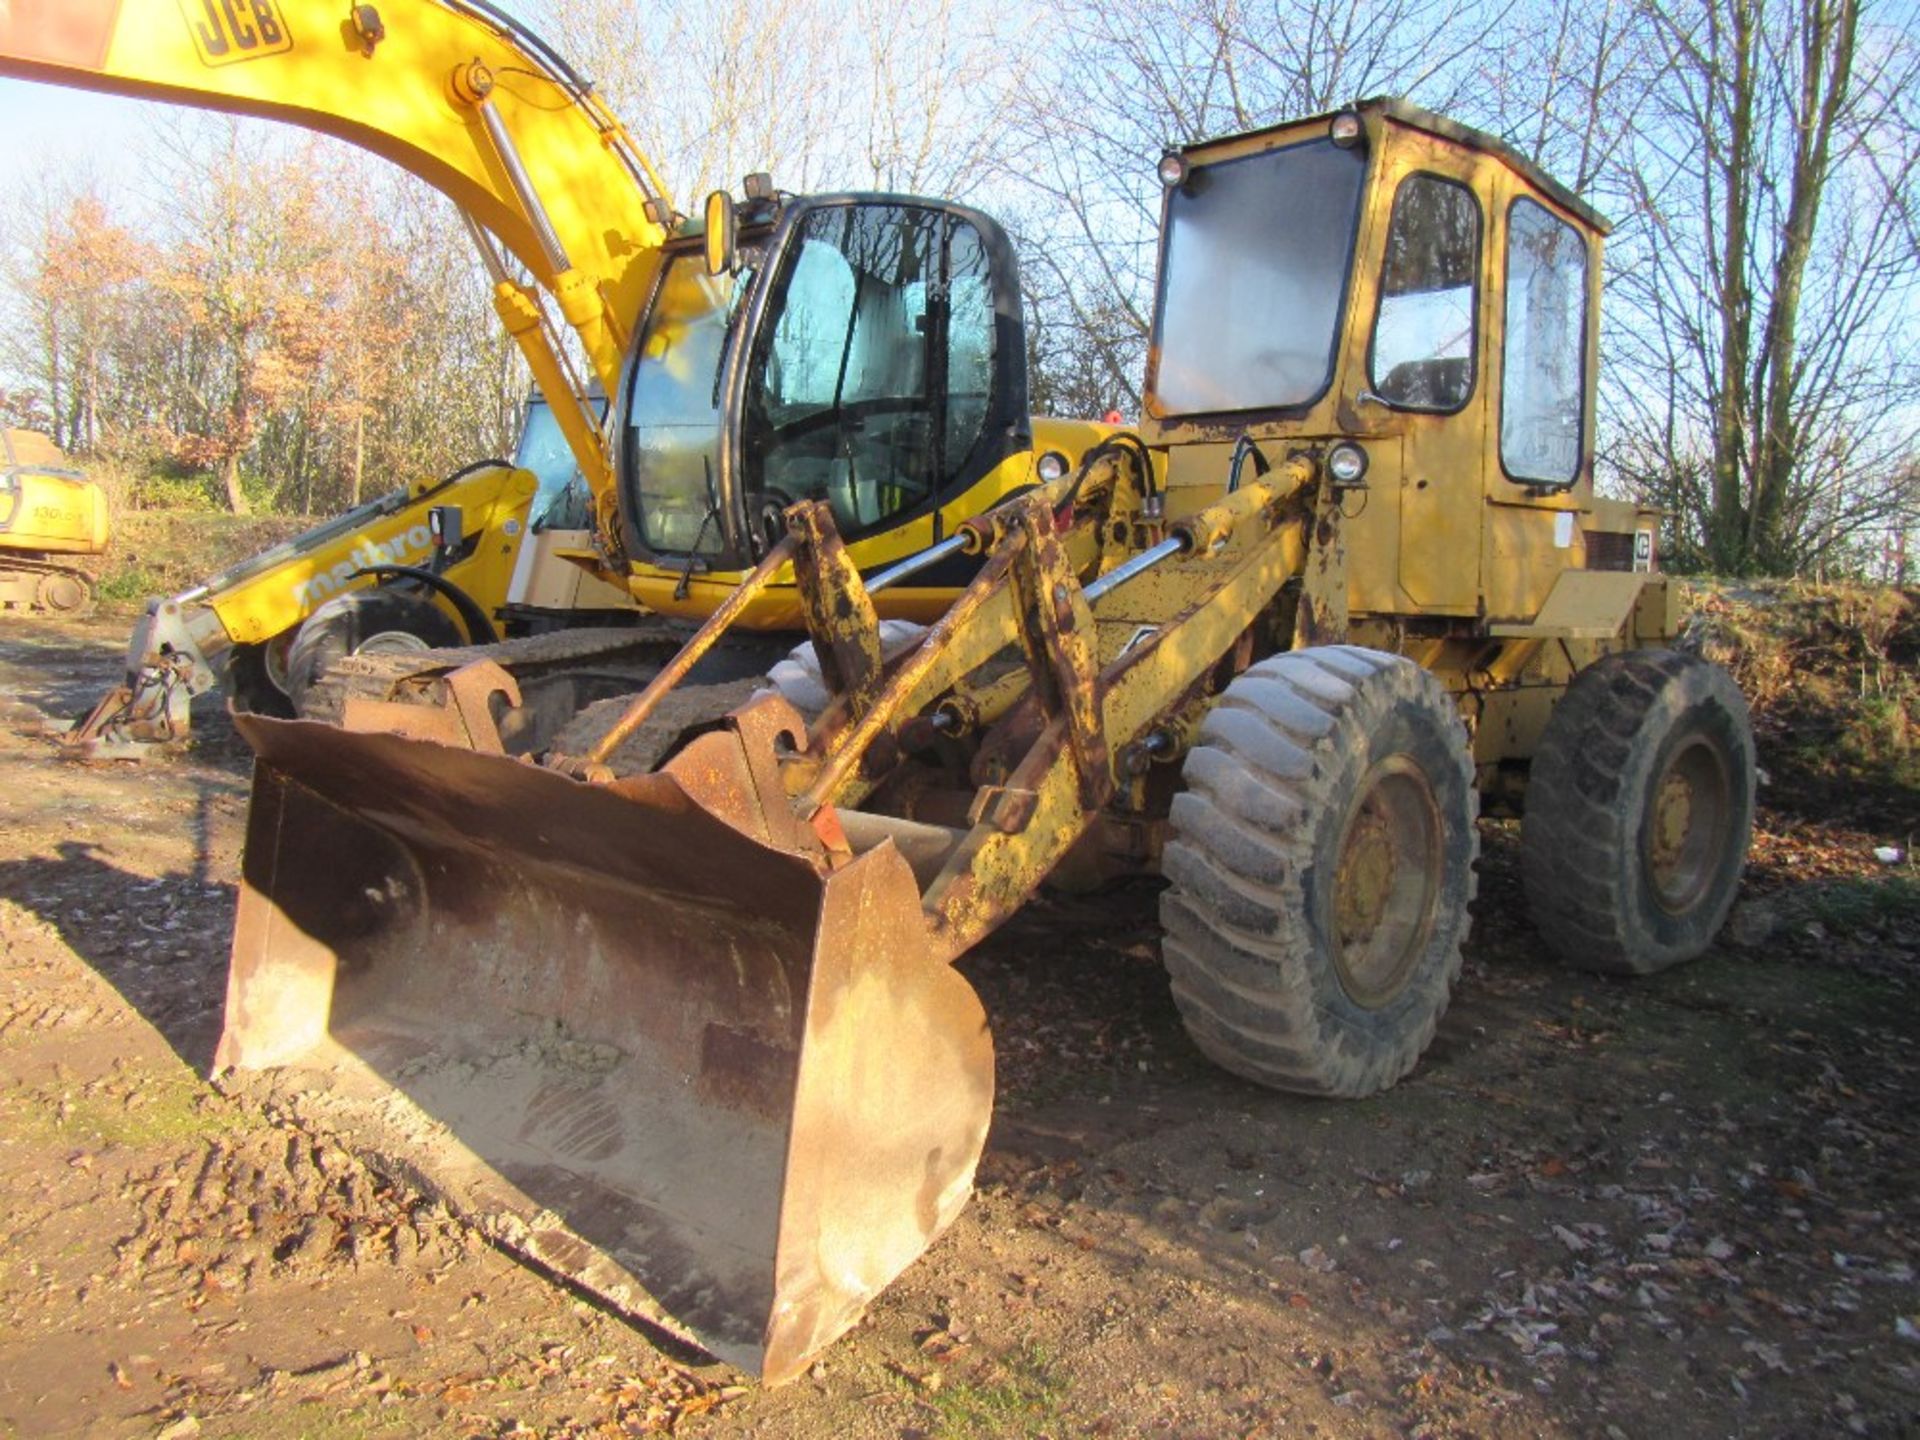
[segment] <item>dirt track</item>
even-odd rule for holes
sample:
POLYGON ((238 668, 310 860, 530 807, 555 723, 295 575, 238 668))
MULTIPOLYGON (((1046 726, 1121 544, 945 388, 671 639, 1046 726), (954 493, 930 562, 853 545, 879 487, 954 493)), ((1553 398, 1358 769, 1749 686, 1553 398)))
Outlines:
POLYGON ((245 759, 216 715, 192 756, 142 769, 60 763, 41 726, 79 710, 114 677, 127 620, 64 625, 7 619, 0 659, 0 1435, 303 1436, 687 1433, 720 1436, 1892 1436, 1920 1432, 1920 1294, 1914 1271, 1920 1171, 1916 924, 1838 880, 1882 873, 1868 836, 1769 812, 1733 941, 1685 971, 1631 984, 1566 973, 1545 960, 1520 914, 1511 833, 1488 827, 1476 939, 1441 1036, 1412 1080, 1370 1103, 1336 1106, 1267 1095, 1211 1070, 1183 1038, 1157 964, 1151 888, 1041 905, 964 963, 994 1019, 1002 1089, 979 1193, 959 1224, 804 1380, 767 1393, 600 1313, 490 1249, 446 1214, 323 1143, 248 1115, 202 1082, 218 1026, 246 785, 245 759))

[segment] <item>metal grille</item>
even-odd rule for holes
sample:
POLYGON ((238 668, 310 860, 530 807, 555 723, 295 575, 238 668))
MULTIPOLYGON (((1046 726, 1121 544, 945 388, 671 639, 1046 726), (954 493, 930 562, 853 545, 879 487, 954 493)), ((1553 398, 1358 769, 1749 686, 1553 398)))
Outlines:
POLYGON ((1590 570, 1615 571, 1631 571, 1634 567, 1634 535, 1630 532, 1617 532, 1586 530, 1584 534, 1586 549, 1586 568, 1590 570))

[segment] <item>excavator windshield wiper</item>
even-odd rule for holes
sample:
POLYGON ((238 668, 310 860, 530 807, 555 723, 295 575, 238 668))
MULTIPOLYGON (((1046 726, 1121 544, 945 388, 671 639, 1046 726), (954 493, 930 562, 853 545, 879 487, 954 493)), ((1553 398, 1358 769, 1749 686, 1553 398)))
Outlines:
POLYGON ((690 591, 691 576, 701 565, 699 551, 710 526, 719 518, 719 501, 713 479, 710 458, 703 456, 702 460, 708 504, 687 556, 686 562, 675 588, 674 595, 675 600, 684 600, 690 591))

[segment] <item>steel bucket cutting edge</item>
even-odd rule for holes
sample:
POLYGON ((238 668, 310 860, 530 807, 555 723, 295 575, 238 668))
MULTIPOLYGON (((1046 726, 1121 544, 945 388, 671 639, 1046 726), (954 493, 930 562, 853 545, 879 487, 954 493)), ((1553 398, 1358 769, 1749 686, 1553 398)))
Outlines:
POLYGON ((819 854, 777 843, 791 812, 759 809, 748 726, 702 735, 658 773, 597 787, 503 756, 304 722, 235 716, 257 759, 218 1068, 244 1072, 359 1149, 391 1157, 509 1246, 632 1313, 671 1322, 717 1356, 776 1383, 794 1375, 952 1222, 967 1199, 990 1119, 993 1079, 991 1040, 977 995, 934 951, 911 869, 889 841, 832 868, 819 854))

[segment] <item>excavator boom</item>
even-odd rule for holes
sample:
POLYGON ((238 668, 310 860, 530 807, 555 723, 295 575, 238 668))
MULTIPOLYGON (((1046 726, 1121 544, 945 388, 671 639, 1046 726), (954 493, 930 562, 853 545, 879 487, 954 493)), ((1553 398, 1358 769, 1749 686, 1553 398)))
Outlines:
MULTIPOLYGON (((654 280, 666 213, 661 185, 620 124, 567 65, 519 23, 482 0, 381 0, 378 5, 306 0, 15 0, 0 8, 0 75, 283 121, 349 141, 401 166, 438 190, 501 245, 551 300, 608 392, 616 383, 629 332, 654 280)), ((554 325, 545 323, 538 293, 513 281, 492 256, 500 313, 526 353, 540 388, 556 406, 584 474, 602 491, 610 476, 582 380, 571 373, 554 325)))

